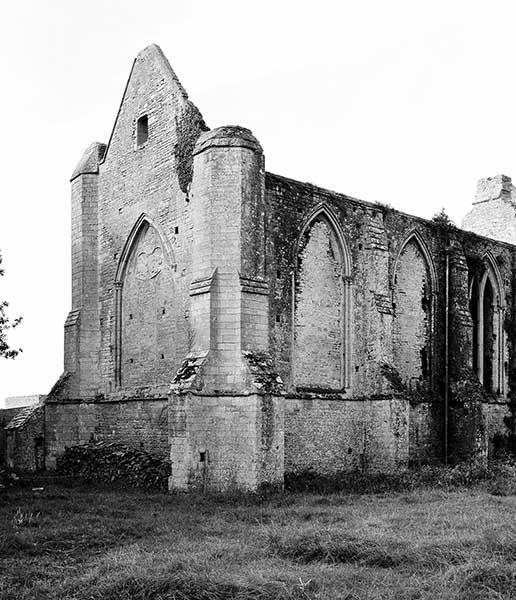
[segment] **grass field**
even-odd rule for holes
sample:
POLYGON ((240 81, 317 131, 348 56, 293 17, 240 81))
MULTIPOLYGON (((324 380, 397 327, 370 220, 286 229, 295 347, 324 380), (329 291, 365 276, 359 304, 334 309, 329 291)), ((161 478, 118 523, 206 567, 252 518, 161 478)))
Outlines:
POLYGON ((451 485, 417 486, 407 491, 361 494, 345 492, 320 494, 299 492, 271 495, 266 498, 250 497, 228 498, 184 497, 97 487, 52 485, 39 492, 28 487, 0 492, 0 599, 154 599, 349 599, 470 599, 516 598, 516 496, 510 495, 513 486, 500 481, 464 488, 451 485))

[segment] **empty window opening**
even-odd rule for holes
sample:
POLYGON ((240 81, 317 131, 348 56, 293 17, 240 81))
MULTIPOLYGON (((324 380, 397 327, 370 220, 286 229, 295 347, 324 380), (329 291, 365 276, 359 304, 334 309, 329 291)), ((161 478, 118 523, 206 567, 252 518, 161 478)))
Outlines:
POLYGON ((160 359, 164 359, 165 358, 163 352, 160 357, 162 358, 160 359))
POLYGON ((205 462, 206 458, 206 453, 205 451, 201 451, 199 454, 199 462, 205 462))
POLYGON ((174 231, 175 234, 177 235, 179 232, 179 227, 177 226, 175 226, 174 231))
POLYGON ((486 390, 490 391, 494 391, 494 366, 494 352, 496 336, 494 329, 494 304, 493 289, 490 281, 488 277, 485 287, 483 302, 483 354, 483 383, 486 390))
POLYGON ((281 272, 282 271, 278 270, 276 272, 276 278, 279 279, 281 278, 281 272))
POLYGON ((473 370, 478 376, 480 373, 478 358, 479 334, 479 299, 477 282, 474 281, 471 288, 470 307, 470 311, 473 322, 473 329, 472 333, 473 341, 473 354, 472 358, 473 370))
POLYGON ((162 314, 163 316, 166 312, 166 310, 163 306, 162 310, 162 314))
POLYGON ((276 323, 280 323, 281 321, 281 317, 280 315, 276 315, 276 323))
POLYGON ((500 303, 500 279, 487 264, 482 277, 474 277, 470 285, 470 309, 473 322, 473 347, 472 358, 473 368, 487 393, 504 394, 504 342, 500 303))
POLYGON ((137 121, 136 133, 137 143, 137 147, 141 147, 148 139, 148 116, 143 114, 137 121))

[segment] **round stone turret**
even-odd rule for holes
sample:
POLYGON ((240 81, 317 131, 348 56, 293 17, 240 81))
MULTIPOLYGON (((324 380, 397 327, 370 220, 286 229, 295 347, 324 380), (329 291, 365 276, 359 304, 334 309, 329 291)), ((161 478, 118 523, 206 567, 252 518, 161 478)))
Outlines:
POLYGON ((238 126, 222 126, 204 133, 201 135, 196 144, 193 152, 194 156, 211 147, 236 147, 247 148, 261 154, 263 149, 260 144, 249 129, 238 126))

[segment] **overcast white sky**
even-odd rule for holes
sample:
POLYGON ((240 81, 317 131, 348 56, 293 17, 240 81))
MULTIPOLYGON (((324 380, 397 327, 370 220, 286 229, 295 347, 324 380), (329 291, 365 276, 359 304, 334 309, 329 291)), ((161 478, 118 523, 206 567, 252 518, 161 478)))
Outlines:
POLYGON ((0 153, 1 175, 0 246, 7 275, 0 279, 0 298, 9 299, 11 316, 24 315, 23 323, 9 338, 14 345, 22 345, 24 352, 14 361, 0 360, 0 405, 4 396, 47 393, 62 371, 63 324, 70 307, 70 226, 69 177, 82 153, 92 140, 107 142, 133 59, 139 50, 153 42, 161 46, 194 103, 198 106, 210 127, 236 123, 251 129, 263 145, 268 170, 372 201, 380 201, 407 212, 429 218, 443 207, 458 224, 473 200, 477 178, 503 173, 516 176, 514 145, 516 137, 516 37, 514 30, 516 7, 513 2, 378 0, 261 1, 91 0, 85 3, 72 0, 19 0, 1 5, 0 72, 0 153))

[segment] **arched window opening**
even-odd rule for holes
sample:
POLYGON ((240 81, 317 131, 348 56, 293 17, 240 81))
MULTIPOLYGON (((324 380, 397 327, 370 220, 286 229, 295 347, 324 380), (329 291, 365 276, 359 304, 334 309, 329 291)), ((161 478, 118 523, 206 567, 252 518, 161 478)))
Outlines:
POLYGON ((483 334, 483 350, 482 354, 483 364, 483 384, 486 390, 495 391, 494 386, 494 350, 496 346, 496 335, 494 327, 494 299, 493 290, 489 277, 485 285, 483 299, 483 321, 484 325, 483 334))
POLYGON ((470 285, 470 311, 473 323, 472 338, 473 349, 472 356, 472 364, 474 373, 479 374, 479 370, 478 351, 477 351, 479 340, 479 306, 478 287, 478 283, 474 278, 470 285))
POLYGON ((473 322, 473 351, 472 359, 473 369, 484 388, 488 393, 499 394, 505 394, 505 375, 503 367, 504 362, 505 346, 503 327, 503 317, 504 311, 501 278, 494 262, 488 254, 484 260, 483 276, 473 279, 470 288, 470 310, 473 322))
POLYGON ((295 283, 295 302, 293 352, 293 378, 295 386, 300 388, 337 390, 349 386, 349 369, 347 365, 350 357, 349 328, 349 255, 343 244, 342 236, 325 212, 321 211, 313 217, 303 229, 297 247, 295 283))
POLYGON ((395 264, 393 302, 395 312, 393 327, 393 352, 395 365, 402 380, 409 390, 425 390, 431 388, 432 376, 432 348, 433 288, 430 263, 418 238, 412 235, 402 247, 395 264))

